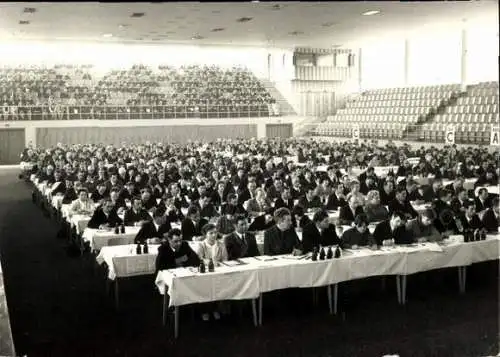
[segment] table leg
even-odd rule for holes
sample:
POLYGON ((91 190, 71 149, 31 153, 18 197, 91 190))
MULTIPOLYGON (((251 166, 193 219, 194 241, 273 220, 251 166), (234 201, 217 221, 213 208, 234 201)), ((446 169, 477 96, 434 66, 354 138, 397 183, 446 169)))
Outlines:
POLYGON ((253 318, 254 326, 257 327, 258 325, 257 307, 257 302, 258 298, 256 299, 252 299, 252 308, 253 318))
POLYGON ((466 280, 467 266, 463 266, 462 271, 462 287, 463 291, 461 292, 465 293, 466 289, 466 280))
POLYGON ((332 294, 332 285, 328 285, 327 288, 327 292, 329 308, 329 313, 332 314, 333 314, 333 301, 332 294))
POLYGON ((259 326, 262 326, 263 307, 263 294, 260 294, 259 299, 259 326))
POLYGON ((174 311, 174 338, 176 339, 178 338, 179 330, 179 307, 177 306, 175 306, 174 311))
POLYGON ((466 279, 466 267, 464 266, 460 266, 459 268, 458 266, 459 284, 459 290, 461 294, 465 293, 466 279))
POLYGON ((339 284, 337 283, 338 284, 334 284, 333 299, 334 306, 333 308, 333 312, 336 316, 337 315, 338 309, 338 288, 339 284))
POLYGON ((401 301, 402 305, 405 305, 406 301, 406 293, 407 277, 406 275, 402 275, 401 278, 401 301))
POLYGON ((119 308, 119 286, 118 282, 119 278, 117 277, 116 277, 114 282, 115 292, 115 306, 118 311, 119 308))
POLYGON ((163 307, 162 322, 163 326, 166 326, 168 314, 168 312, 169 298, 167 293, 166 290, 163 296, 163 307))
POLYGON ((397 292, 398 304, 402 304, 401 295, 401 277, 400 275, 396 275, 396 284, 397 292))

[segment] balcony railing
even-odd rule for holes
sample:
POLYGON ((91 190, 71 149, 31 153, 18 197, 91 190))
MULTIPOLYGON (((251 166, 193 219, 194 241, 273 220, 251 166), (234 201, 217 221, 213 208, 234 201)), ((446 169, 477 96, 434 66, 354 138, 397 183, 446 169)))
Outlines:
POLYGON ((185 119, 189 118, 210 119, 245 118, 272 117, 281 116, 282 114, 276 104, 271 105, 263 104, 258 105, 172 105, 150 106, 151 105, 127 106, 122 105, 118 106, 109 105, 97 106, 60 105, 52 107, 46 106, 12 106, 0 107, 0 120, 7 121, 55 120, 126 120, 149 119, 185 119))

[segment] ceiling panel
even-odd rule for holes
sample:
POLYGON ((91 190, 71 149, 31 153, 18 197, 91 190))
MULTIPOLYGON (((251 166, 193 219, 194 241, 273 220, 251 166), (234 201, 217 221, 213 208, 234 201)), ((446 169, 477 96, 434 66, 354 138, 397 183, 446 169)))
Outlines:
POLYGON ((199 2, 145 3, 99 3, 95 2, 49 3, 22 2, 0 3, 0 40, 43 40, 70 39, 75 41, 86 40, 104 42, 138 42, 210 44, 233 44, 259 46, 271 45, 282 47, 308 46, 329 47, 335 44, 349 45, 378 36, 413 33, 437 23, 452 26, 459 26, 465 17, 469 22, 488 21, 498 26, 498 1, 390 2, 347 2, 293 2, 203 3, 199 2), (372 16, 361 16, 365 11, 378 10, 379 14, 372 16), (25 7, 36 8, 36 13, 23 13, 25 7), (132 13, 144 13, 144 17, 132 18, 132 13), (20 25, 18 21, 30 21, 29 25, 20 25), (251 20, 240 22, 243 17, 251 20), (102 36, 111 33, 111 38, 102 36), (223 29, 213 33, 212 29, 223 29))

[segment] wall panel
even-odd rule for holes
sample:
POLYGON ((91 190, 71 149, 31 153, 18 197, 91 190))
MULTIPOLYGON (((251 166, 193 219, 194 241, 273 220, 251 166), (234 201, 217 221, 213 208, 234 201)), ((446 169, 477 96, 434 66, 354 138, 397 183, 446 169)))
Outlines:
POLYGON ((18 164, 20 155, 25 146, 25 136, 24 129, 0 129, 0 165, 5 165, 18 164))
POLYGON ((218 138, 246 138, 257 137, 257 124, 240 124, 242 125, 214 126, 188 125, 170 126, 130 127, 70 127, 48 128, 37 128, 37 145, 44 147, 54 146, 58 143, 84 144, 89 143, 101 143, 118 145, 125 141, 131 143, 143 143, 147 141, 155 141, 185 143, 189 140, 214 140, 218 138))

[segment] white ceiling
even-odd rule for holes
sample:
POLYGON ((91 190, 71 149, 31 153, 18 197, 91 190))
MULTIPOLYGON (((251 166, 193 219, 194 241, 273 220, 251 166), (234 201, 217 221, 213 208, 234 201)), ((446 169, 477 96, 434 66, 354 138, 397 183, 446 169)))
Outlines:
POLYGON ((347 46, 380 37, 413 33, 434 26, 459 27, 465 18, 469 22, 493 23, 498 29, 498 1, 437 1, 407 2, 386 1, 382 2, 362 1, 327 2, 288 2, 208 3, 192 2, 152 3, 126 3, 70 2, 66 3, 0 2, 0 41, 47 40, 94 41, 114 43, 178 43, 228 45, 272 46, 286 48, 310 46, 315 47, 347 46), (379 10, 379 14, 372 16, 360 15, 368 10, 379 10), (145 13, 142 18, 131 18, 133 12, 145 13), (36 13, 24 13, 25 7, 36 8, 36 13), (253 18, 246 22, 237 22, 242 17, 253 18), (21 25, 19 21, 29 21, 28 25, 21 25), (104 38, 103 34, 113 34, 104 38), (204 39, 195 39, 199 35, 204 39))

